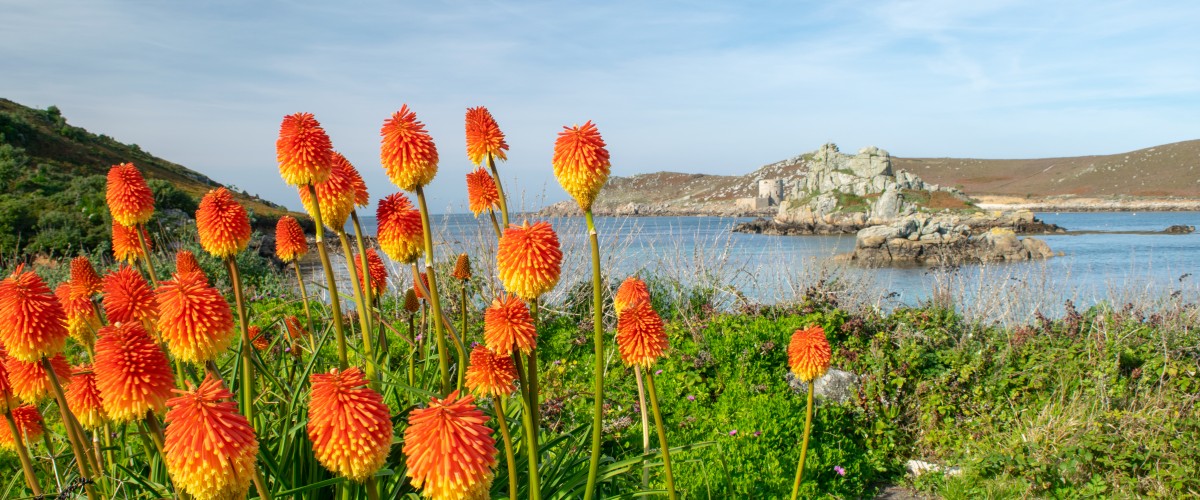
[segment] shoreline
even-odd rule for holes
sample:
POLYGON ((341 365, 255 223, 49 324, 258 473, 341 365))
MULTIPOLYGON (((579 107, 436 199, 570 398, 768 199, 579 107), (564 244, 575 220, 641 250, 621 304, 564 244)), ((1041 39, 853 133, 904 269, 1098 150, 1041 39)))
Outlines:
POLYGON ((1022 197, 999 195, 981 195, 974 197, 978 200, 977 205, 981 210, 1026 210, 1034 212, 1073 212, 1077 213, 1096 212, 1169 212, 1200 211, 1200 199, 1190 198, 1121 198, 1099 197, 1078 197, 1070 196, 1035 198, 1031 199, 1022 197))

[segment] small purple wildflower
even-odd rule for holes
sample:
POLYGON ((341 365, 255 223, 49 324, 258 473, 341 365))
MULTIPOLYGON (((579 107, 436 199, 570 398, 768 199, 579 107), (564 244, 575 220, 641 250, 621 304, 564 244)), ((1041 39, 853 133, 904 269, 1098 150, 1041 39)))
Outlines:
POLYGON ((285 347, 284 350, 284 352, 291 352, 291 348, 289 347, 285 347))
POLYGON ((762 434, 762 432, 760 431, 755 431, 754 434, 755 437, 760 437, 762 434))
POLYGON ((833 467, 834 471, 840 476, 845 476, 846 474, 846 470, 842 467, 839 465, 833 467))
POLYGON ((738 431, 735 429, 729 431, 729 435, 732 436, 736 436, 738 431))
POLYGON ((656 370, 655 375, 661 375, 663 371, 660 369, 658 370, 656 370))
POLYGON ((695 399, 696 399, 694 395, 688 395, 686 397, 688 401, 695 401, 695 399))

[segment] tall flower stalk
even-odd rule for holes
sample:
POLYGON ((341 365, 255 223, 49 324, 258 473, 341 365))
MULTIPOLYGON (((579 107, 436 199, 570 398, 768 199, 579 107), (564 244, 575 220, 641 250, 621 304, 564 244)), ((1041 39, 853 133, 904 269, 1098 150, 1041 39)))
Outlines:
POLYGON ((300 268, 300 260, 308 251, 307 239, 299 223, 293 218, 287 215, 280 217, 276 227, 275 251, 277 258, 286 263, 292 263, 295 270, 302 303, 307 322, 308 329, 311 333, 314 328, 303 277, 300 268))
POLYGON ((582 126, 565 127, 556 140, 552 162, 555 175, 561 186, 574 198, 585 215, 591 250, 593 290, 593 322, 595 355, 594 368, 594 407, 591 454, 585 500, 590 500, 594 495, 598 475, 603 422, 604 355, 603 336, 603 286, 600 268, 600 251, 597 232, 591 207, 609 175, 611 164, 606 146, 596 126, 589 120, 582 126))
POLYGON ((795 331, 787 348, 789 367, 796 377, 807 384, 806 416, 801 451, 791 497, 792 500, 797 499, 803 476, 812 421, 815 380, 824 375, 829 369, 832 351, 821 326, 811 326, 807 328, 795 331))
MULTIPOLYGON (((622 359, 626 364, 644 369, 644 374, 656 426, 663 462, 668 495, 673 500, 677 498, 664 424, 660 412, 654 378, 650 370, 654 361, 663 355, 667 347, 667 339, 661 318, 652 307, 647 297, 622 309, 618 321, 617 344, 622 359)), ((645 414, 646 409, 643 405, 641 413, 645 414)))

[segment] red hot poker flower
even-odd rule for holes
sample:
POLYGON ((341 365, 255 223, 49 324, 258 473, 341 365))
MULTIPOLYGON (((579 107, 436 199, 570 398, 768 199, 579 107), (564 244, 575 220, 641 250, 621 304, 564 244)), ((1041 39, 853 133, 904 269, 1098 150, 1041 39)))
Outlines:
POLYGON ((36 274, 25 270, 19 265, 12 275, 0 282, 0 344, 6 347, 9 356, 28 362, 34 362, 61 351, 69 334, 66 322, 66 315, 57 298, 42 279, 36 274))
POLYGON ((166 467, 174 483, 198 500, 213 500, 245 497, 256 470, 256 458, 258 443, 254 429, 246 418, 239 413, 232 394, 221 381, 210 373, 198 388, 185 391, 173 391, 180 394, 167 402, 165 442, 164 451, 166 467))
POLYGON ((154 198, 142 175, 131 162, 112 166, 107 176, 106 201, 114 221, 124 226, 133 226, 145 223, 149 221, 154 211, 154 198))
POLYGON ((278 162, 281 176, 286 183, 297 187, 324 181, 330 174, 332 143, 320 124, 311 113, 297 113, 283 117, 276 145, 278 162))
POLYGON ((408 466, 407 474, 415 487, 423 489, 423 495, 439 500, 485 498, 492 482, 497 453, 491 429, 486 426, 487 418, 473 403, 473 396, 460 397, 458 391, 454 391, 444 399, 433 398, 427 408, 412 410, 404 438, 404 451, 408 466))

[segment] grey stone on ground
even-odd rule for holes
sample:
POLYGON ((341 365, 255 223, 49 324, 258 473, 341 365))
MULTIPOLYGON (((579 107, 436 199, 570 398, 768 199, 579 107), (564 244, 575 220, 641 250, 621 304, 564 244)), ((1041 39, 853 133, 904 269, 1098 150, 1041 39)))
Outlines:
MULTIPOLYGON (((827 373, 815 381, 814 396, 828 402, 841 403, 848 401, 857 389, 860 375, 830 367, 827 373)), ((790 388, 797 393, 806 394, 808 389, 807 383, 802 381, 789 371, 786 376, 790 388)))

